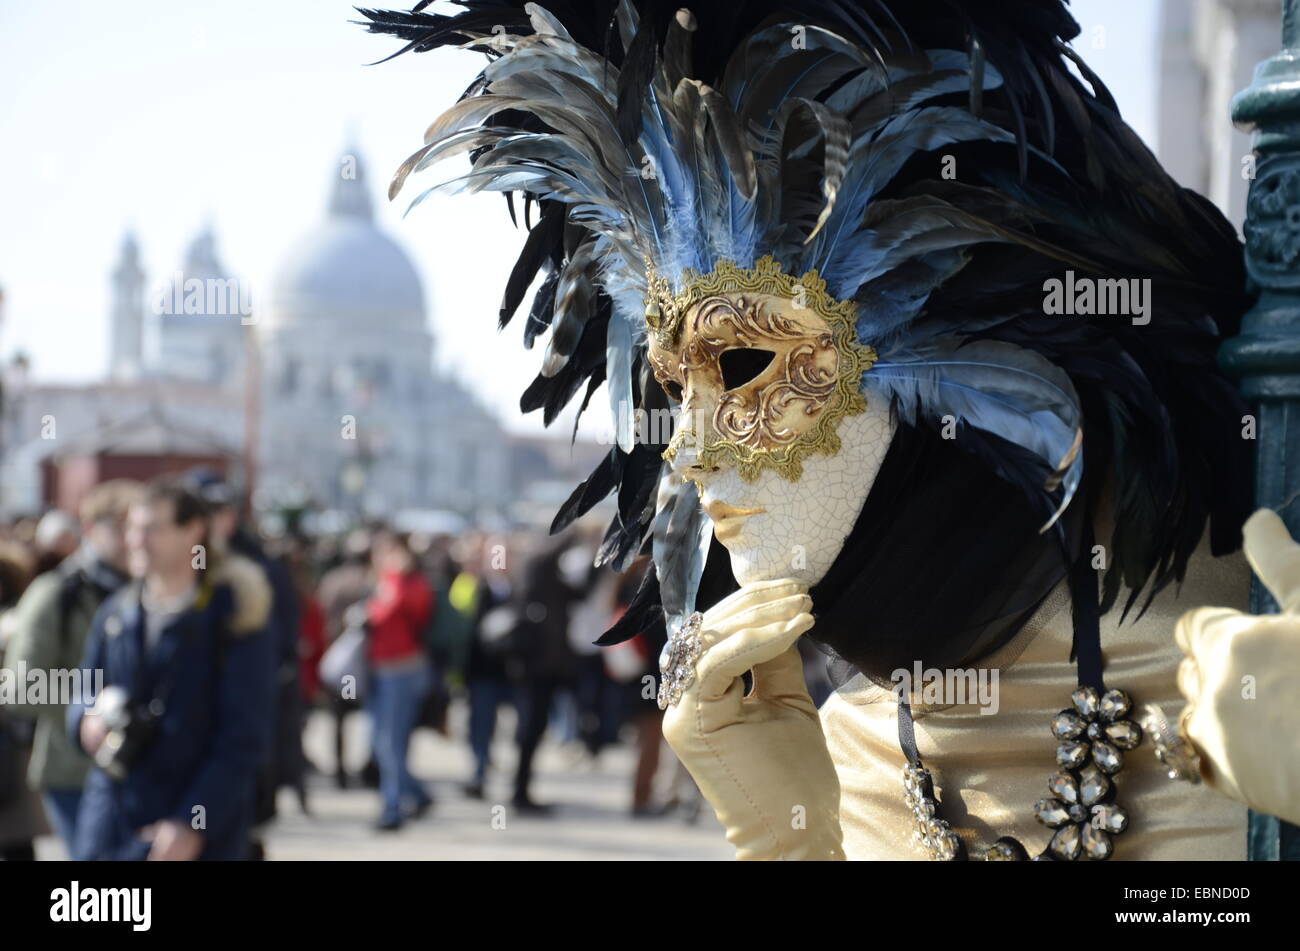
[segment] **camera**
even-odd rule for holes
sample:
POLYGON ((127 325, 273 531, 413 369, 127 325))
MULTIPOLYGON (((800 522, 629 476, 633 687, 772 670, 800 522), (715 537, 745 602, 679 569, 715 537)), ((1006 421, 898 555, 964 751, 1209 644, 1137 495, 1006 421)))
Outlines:
POLYGON ((89 715, 102 716, 107 730, 104 740, 94 755, 95 763, 115 780, 123 780, 156 735, 163 712, 163 704, 157 697, 146 704, 133 704, 127 692, 122 687, 110 686, 103 689, 89 715))

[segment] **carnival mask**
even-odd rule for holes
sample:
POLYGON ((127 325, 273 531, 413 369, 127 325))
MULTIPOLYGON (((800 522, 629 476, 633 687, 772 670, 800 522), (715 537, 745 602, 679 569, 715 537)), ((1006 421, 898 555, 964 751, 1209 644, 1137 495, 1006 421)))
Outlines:
POLYGON ((652 276, 647 307, 648 353, 657 378, 681 409, 678 428, 665 454, 678 475, 696 483, 718 539, 730 551, 734 575, 740 583, 791 576, 815 583, 829 568, 852 527, 893 433, 888 408, 868 405, 858 386, 875 359, 874 351, 858 343, 853 323, 854 304, 831 299, 815 271, 795 280, 769 256, 747 271, 725 261, 707 276, 685 275, 681 294, 668 295, 664 281, 652 276))

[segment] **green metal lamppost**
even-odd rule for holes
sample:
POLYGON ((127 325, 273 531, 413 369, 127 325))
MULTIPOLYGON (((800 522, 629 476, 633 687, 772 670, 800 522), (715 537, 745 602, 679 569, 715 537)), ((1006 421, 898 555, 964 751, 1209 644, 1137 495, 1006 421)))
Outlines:
MULTIPOLYGON (((1242 391, 1257 413, 1256 504, 1277 510, 1295 537, 1300 537, 1300 0, 1283 0, 1282 51, 1257 66, 1253 83, 1234 98, 1231 116, 1241 129, 1253 131, 1254 174, 1249 191, 1245 227, 1247 272, 1260 293, 1256 303, 1243 319, 1240 335, 1226 342, 1219 355, 1222 366, 1241 380, 1242 391)), ((1254 860, 1300 860, 1300 827, 1251 811, 1248 856, 1254 860)), ((1251 612, 1258 614, 1277 612, 1277 605, 1255 580, 1251 593, 1251 612)))

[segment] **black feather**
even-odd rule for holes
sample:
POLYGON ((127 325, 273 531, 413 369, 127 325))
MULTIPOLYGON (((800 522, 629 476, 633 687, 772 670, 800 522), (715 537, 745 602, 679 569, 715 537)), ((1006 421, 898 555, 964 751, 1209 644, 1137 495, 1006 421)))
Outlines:
MULTIPOLYGON (((508 279, 499 315, 499 327, 504 328, 512 318, 524 298, 529 287, 540 270, 545 266, 553 267, 558 263, 555 257, 556 243, 560 235, 565 216, 564 207, 557 202, 546 202, 538 223, 530 231, 520 254, 508 279)), ((526 330, 526 346, 530 346, 537 333, 531 323, 526 330)), ((549 317, 542 327, 549 323, 549 317)))
MULTIPOLYGON (((1177 185, 1120 116, 1111 92, 1067 44, 1080 30, 1061 0, 766 0, 698 6, 692 38, 671 25, 680 0, 634 0, 640 24, 625 55, 614 23, 616 0, 542 0, 577 41, 619 71, 616 126, 634 164, 639 160, 638 132, 653 74, 664 56, 691 78, 718 88, 728 61, 752 30, 770 22, 819 25, 859 45, 867 63, 923 62, 927 51, 978 49, 985 71, 1002 81, 977 96, 965 88, 936 101, 953 109, 976 109, 1010 141, 959 142, 943 150, 958 160, 959 181, 941 179, 934 152, 917 152, 878 196, 873 208, 888 212, 916 200, 947 203, 994 237, 957 247, 923 247, 856 293, 859 309, 900 314, 927 332, 1002 342, 1039 354, 1067 373, 1083 408, 1084 481, 1058 536, 1038 538, 1041 464, 978 430, 962 429, 956 445, 937 445, 923 428, 904 432, 862 511, 872 533, 840 560, 813 600, 828 612, 817 627, 864 663, 908 649, 907 637, 920 627, 952 633, 932 655, 964 659, 1004 637, 1068 569, 1081 519, 1096 517, 1105 498, 1115 511, 1101 604, 1139 610, 1156 592, 1180 579, 1207 523, 1216 554, 1236 547, 1250 494, 1250 448, 1237 432, 1246 407, 1215 361, 1218 345, 1237 330, 1248 302, 1241 248, 1233 228, 1209 202, 1177 185), (1081 277, 1151 280, 1151 323, 1139 327, 1114 317, 1054 318, 1043 313, 1043 284, 1070 268, 1081 277), (923 624, 907 611, 917 605, 907 571, 935 570, 934 546, 957 546, 945 564, 955 574, 978 561, 970 575, 920 607, 923 624), (882 620, 868 635, 861 628, 860 598, 881 598, 882 620), (879 573, 869 584, 856 575, 866 564, 879 573)), ((564 504, 555 524, 565 524, 616 489, 619 510, 601 546, 601 558, 624 566, 645 549, 659 461, 646 446, 614 470, 597 471, 564 504)), ((544 200, 502 297, 502 324, 516 312, 539 273, 547 272, 532 300, 524 333, 528 345, 553 322, 558 264, 573 252, 584 231, 570 207, 544 200)), ((525 36, 533 31, 522 0, 466 0, 456 15, 359 10, 369 30, 401 40, 399 54, 476 41, 498 25, 525 36)), ((562 339, 564 363, 553 377, 534 380, 520 400, 525 412, 541 408, 548 425, 584 387, 583 408, 604 379, 611 300, 597 287, 578 340, 562 339)), ((784 170, 814 197, 822 179, 809 134, 801 128, 784 170)), ((889 117, 899 101, 929 81, 923 77, 898 82, 878 98, 856 104, 855 123, 889 117)), ((633 365, 634 404, 646 409, 665 398, 647 379, 639 351, 633 365)), ((817 206, 801 191, 788 197, 792 232, 816 218, 817 206)), ((490 118, 493 127, 545 132, 534 116, 504 110, 490 118)), ((652 570, 638 593, 638 611, 659 598, 658 579, 652 570)), ((706 573, 724 590, 725 553, 710 552, 706 573)), ((774 93, 819 56, 813 53, 771 80, 774 93)), ((839 72, 820 100, 857 76, 839 72)), ((640 625, 645 614, 630 612, 624 628, 640 625)))
POLYGON ((565 529, 616 489, 622 477, 625 462, 628 457, 615 446, 602 460, 595 470, 573 491, 554 517, 549 533, 554 536, 565 529))

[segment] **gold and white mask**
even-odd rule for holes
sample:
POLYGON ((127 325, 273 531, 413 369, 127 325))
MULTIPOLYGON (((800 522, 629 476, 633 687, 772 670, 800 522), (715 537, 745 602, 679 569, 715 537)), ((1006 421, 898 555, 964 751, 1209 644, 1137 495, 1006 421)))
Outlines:
POLYGON ((734 575, 739 583, 790 577, 816 583, 832 563, 854 523, 893 434, 888 407, 868 406, 860 388, 862 375, 875 361, 876 353, 856 340, 854 303, 832 299, 815 271, 798 278, 785 274, 775 260, 766 256, 749 270, 724 261, 708 275, 685 273, 680 294, 670 294, 665 280, 652 274, 646 312, 649 358, 659 382, 680 406, 678 427, 664 455, 677 475, 696 484, 719 541, 729 549, 734 575))
POLYGON ((692 465, 707 470, 729 461, 746 480, 754 480, 764 469, 773 469, 793 482, 800 478, 804 458, 817 453, 833 455, 840 449, 836 426, 843 417, 864 412, 867 404, 859 389, 862 374, 875 360, 875 352, 856 341, 853 304, 832 299, 815 271, 797 279, 784 273, 769 255, 747 270, 724 261, 707 276, 686 272, 681 293, 669 296, 662 280, 652 275, 647 312, 650 362, 661 385, 681 406, 681 422, 664 457, 693 456, 692 465))

